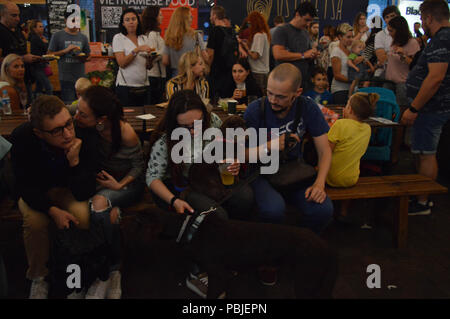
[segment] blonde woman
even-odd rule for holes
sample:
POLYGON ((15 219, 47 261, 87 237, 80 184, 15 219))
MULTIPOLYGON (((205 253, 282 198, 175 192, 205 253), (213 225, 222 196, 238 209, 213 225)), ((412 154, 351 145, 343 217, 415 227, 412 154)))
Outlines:
MULTIPOLYGON (((338 26, 337 33, 339 44, 331 49, 330 53, 331 63, 333 71, 333 79, 331 87, 331 91, 335 103, 341 105, 346 105, 350 86, 350 82, 347 76, 348 74, 348 57, 351 52, 348 48, 352 44, 353 38, 353 29, 348 23, 343 23, 338 26)), ((358 58, 354 60, 355 65, 361 62, 362 58, 358 58)))
POLYGON ((192 90, 204 100, 209 98, 210 94, 209 89, 209 84, 205 77, 207 68, 202 57, 198 55, 198 53, 194 51, 190 51, 183 54, 180 59, 178 67, 179 71, 179 75, 171 79, 167 83, 166 88, 167 98, 170 99, 175 92, 183 90, 192 90))
POLYGON ((178 63, 182 55, 186 52, 193 51, 198 47, 197 51, 200 51, 205 61, 207 60, 206 46, 200 34, 195 32, 191 27, 193 17, 188 7, 178 7, 173 13, 165 34, 165 44, 166 46, 163 52, 163 64, 170 67, 172 72, 172 76, 178 75, 178 63))
POLYGON ((9 54, 4 58, 1 66, 0 87, 0 95, 3 95, 4 90, 6 90, 10 99, 11 106, 12 110, 19 111, 24 108, 28 105, 27 94, 26 88, 24 80, 25 69, 23 60, 19 55, 13 54, 9 54))
POLYGON ((354 40, 360 40, 364 42, 366 42, 369 37, 370 33, 370 31, 366 23, 367 19, 366 13, 360 12, 355 16, 353 27, 353 32, 354 40))

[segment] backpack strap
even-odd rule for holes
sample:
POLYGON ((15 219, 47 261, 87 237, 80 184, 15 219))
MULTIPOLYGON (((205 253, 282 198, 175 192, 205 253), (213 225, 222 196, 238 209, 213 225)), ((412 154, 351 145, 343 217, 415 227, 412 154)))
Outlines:
MULTIPOLYGON (((300 101, 300 97, 299 97, 295 99, 294 103, 294 107, 296 107, 296 112, 293 124, 293 128, 295 129, 298 125, 300 122, 303 113, 303 109, 302 105, 300 101)), ((265 114, 265 106, 266 96, 264 96, 260 98, 260 115, 263 122, 264 127, 267 127, 267 124, 265 114)))
POLYGON ((263 122, 264 127, 267 127, 267 124, 265 116, 265 104, 266 96, 262 96, 260 99, 260 115, 263 122))
MULTIPOLYGON (((298 125, 300 122, 303 112, 303 107, 301 102, 300 97, 299 97, 294 100, 294 105, 292 106, 296 108, 296 109, 294 121, 292 126, 295 131, 293 132, 288 132, 291 133, 296 133, 296 129, 298 125)), ((267 124, 265 110, 265 106, 266 96, 262 96, 260 100, 260 115, 263 122, 263 126, 267 128, 267 124)), ((285 159, 284 160, 288 158, 288 154, 291 149, 291 147, 285 147, 282 153, 281 154, 281 159, 285 159)), ((291 137, 286 139, 285 145, 287 146, 291 144, 295 146, 296 142, 297 141, 293 138, 291 137)))

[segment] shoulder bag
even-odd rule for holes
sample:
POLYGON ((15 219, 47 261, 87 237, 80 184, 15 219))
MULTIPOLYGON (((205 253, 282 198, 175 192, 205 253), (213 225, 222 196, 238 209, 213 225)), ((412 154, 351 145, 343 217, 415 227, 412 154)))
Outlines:
MULTIPOLYGON (((311 185, 316 177, 317 173, 314 167, 304 162, 303 158, 299 158, 288 160, 288 153, 296 146, 297 142, 293 137, 286 137, 285 146, 284 150, 280 154, 280 166, 277 173, 264 176, 275 189, 282 190, 296 189, 311 185)), ((295 131, 302 116, 302 106, 298 97, 294 103, 294 107, 296 107, 296 112, 294 121, 292 126, 295 131)), ((265 116, 265 102, 266 98, 265 96, 260 99, 260 113, 263 119, 264 127, 268 127, 265 116)), ((287 132, 287 134, 293 133, 295 132, 287 132)))

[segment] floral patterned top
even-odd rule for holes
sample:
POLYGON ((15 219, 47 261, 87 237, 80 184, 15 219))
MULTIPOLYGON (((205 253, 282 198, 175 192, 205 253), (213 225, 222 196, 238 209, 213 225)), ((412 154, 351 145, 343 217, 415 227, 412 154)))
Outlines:
MULTIPOLYGON (((168 151, 167 136, 164 134, 155 142, 153 146, 150 154, 150 158, 148 163, 148 167, 146 173, 146 182, 149 187, 153 181, 158 179, 162 181, 171 178, 170 173, 168 169, 169 164, 168 151)), ((211 112, 211 127, 219 128, 222 123, 221 119, 215 114, 211 112)), ((183 174, 187 179, 190 166, 190 164, 184 164, 183 174)), ((191 161, 197 155, 195 152, 191 152, 191 161)), ((191 149, 195 150, 194 145, 192 138, 191 149)), ((208 141, 203 141, 205 147, 208 143, 208 141)))

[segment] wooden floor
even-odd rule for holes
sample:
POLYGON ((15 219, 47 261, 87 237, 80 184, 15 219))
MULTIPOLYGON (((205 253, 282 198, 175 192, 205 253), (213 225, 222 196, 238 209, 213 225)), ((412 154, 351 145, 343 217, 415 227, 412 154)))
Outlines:
MULTIPOLYGON (((367 200, 354 203, 350 209, 348 223, 333 222, 322 235, 339 254, 339 274, 333 296, 340 299, 357 298, 450 298, 450 201, 449 194, 431 197, 435 204, 431 215, 410 217, 408 247, 400 252, 393 245, 390 227, 392 222, 392 215, 388 212, 392 205, 385 200, 367 200), (366 285, 368 274, 366 270, 369 264, 378 264, 381 268, 381 289, 368 289, 366 285), (373 229, 363 229, 359 227, 366 222, 371 225, 373 229)), ((125 260, 123 270, 123 298, 168 298, 193 299, 199 298, 184 286, 185 267, 175 243, 159 240, 144 251, 135 251, 125 260)), ((0 223, 0 248, 5 261, 9 284, 9 298, 27 298, 30 284, 25 278, 26 261, 22 238, 21 226, 19 222, 8 221, 0 223)), ((241 273, 232 280, 228 298, 293 298, 293 292, 289 275, 283 268, 279 274, 279 281, 274 287, 268 287, 260 284, 255 272, 241 273)), ((402 162, 392 170, 392 174, 402 174, 413 173, 413 159, 408 151, 403 150, 400 157, 402 162)), ((449 182, 441 178, 439 182, 448 187, 449 182)), ((0 207, 1 213, 5 214, 6 207, 0 207)))

